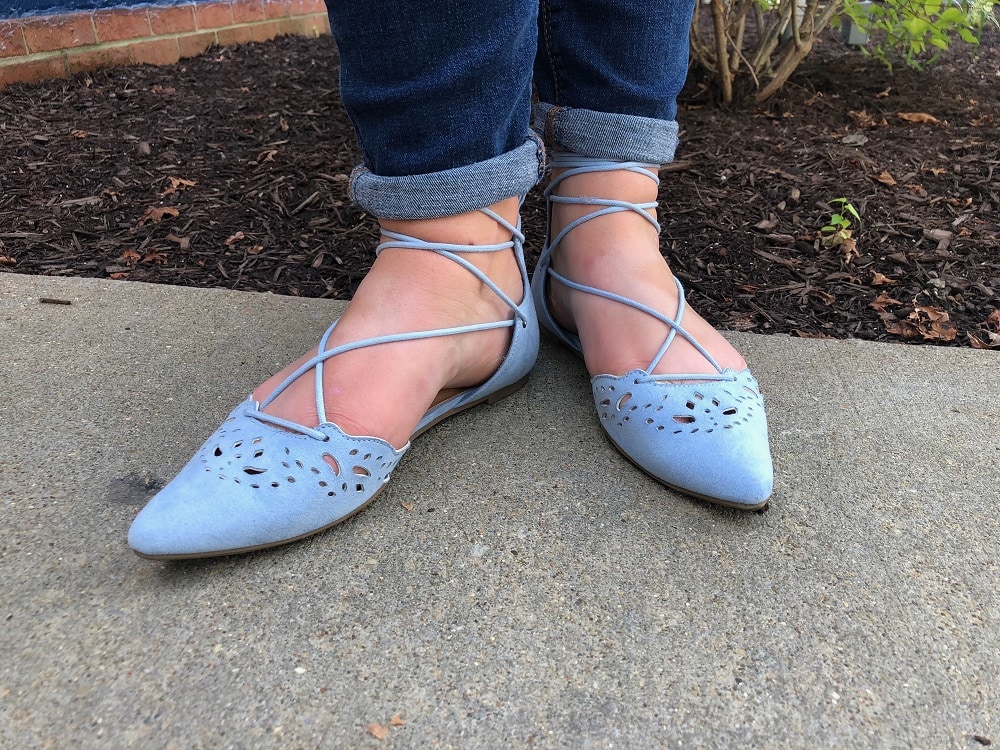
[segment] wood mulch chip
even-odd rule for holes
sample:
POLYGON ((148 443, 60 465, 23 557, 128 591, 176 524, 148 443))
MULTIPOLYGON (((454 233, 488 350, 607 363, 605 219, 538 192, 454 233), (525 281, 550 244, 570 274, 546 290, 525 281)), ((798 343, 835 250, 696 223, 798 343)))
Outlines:
MULTIPOLYGON (((897 68, 893 74, 828 35, 779 96, 761 107, 720 109, 694 75, 681 99, 682 144, 675 163, 662 172, 662 249, 697 310, 722 329, 1000 349, 1000 33, 991 29, 978 49, 958 44, 926 73, 897 68), (839 245, 824 241, 821 229, 838 209, 837 199, 846 199, 861 216, 850 220, 851 237, 839 245)), ((170 67, 119 68, 0 91, 0 271, 103 278, 348 299, 374 259, 375 223, 348 198, 348 176, 359 158, 337 88, 337 54, 332 40, 285 37, 271 42, 219 49, 170 67)), ((523 209, 530 261, 537 257, 544 230, 544 209, 536 190, 523 209)))

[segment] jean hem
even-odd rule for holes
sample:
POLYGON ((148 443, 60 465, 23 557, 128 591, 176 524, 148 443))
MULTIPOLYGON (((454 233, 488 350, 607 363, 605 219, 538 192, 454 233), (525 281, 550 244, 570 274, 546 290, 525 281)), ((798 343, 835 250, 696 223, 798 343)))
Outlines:
POLYGON ((562 107, 542 102, 535 105, 533 127, 549 148, 567 150, 583 156, 605 159, 663 164, 673 161, 678 144, 679 127, 677 121, 595 111, 581 108, 562 107))
POLYGON ((485 208, 512 197, 525 195, 540 179, 544 165, 544 147, 539 137, 530 132, 521 146, 493 158, 456 168, 425 174, 397 176, 379 176, 360 164, 352 173, 350 186, 353 199, 366 211, 380 219, 412 220, 445 217, 485 208))

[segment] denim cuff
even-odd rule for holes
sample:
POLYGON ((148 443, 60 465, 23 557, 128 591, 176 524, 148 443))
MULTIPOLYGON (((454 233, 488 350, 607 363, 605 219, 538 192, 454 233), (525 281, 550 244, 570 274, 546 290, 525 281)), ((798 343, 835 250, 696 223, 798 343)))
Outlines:
POLYGON ((481 209, 515 196, 523 196, 539 181, 544 165, 544 148, 539 137, 530 132, 521 146, 488 160, 433 173, 399 176, 378 176, 361 164, 352 172, 350 185, 352 197, 367 212, 380 219, 408 220, 444 217, 481 209))
POLYGON ((533 127, 542 137, 549 148, 569 150, 581 156, 656 164, 664 164, 673 161, 678 142, 679 127, 676 121, 602 112, 579 108, 561 107, 545 103, 537 103, 534 110, 533 127))

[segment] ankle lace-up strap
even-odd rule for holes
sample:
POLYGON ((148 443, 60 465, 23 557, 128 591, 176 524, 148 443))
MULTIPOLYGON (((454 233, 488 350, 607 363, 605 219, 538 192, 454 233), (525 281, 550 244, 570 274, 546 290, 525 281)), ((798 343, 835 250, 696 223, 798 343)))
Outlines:
MULTIPOLYGON (((695 380, 708 381, 736 381, 736 373, 723 369, 706 349, 681 326, 686 306, 684 290, 679 280, 674 277, 679 297, 678 309, 674 318, 619 294, 575 282, 561 275, 549 265, 547 271, 553 279, 572 289, 614 301, 645 313, 667 325, 670 331, 653 359, 645 369, 646 375, 636 382, 695 380), (692 345, 716 370, 716 374, 651 374, 678 335, 692 345)), ((657 165, 585 157, 573 154, 558 153, 553 156, 551 167, 566 170, 553 178, 544 191, 547 201, 547 235, 551 236, 552 204, 566 204, 594 206, 598 209, 570 222, 550 241, 545 253, 550 256, 569 232, 586 222, 599 217, 616 213, 631 212, 641 217, 652 225, 659 235, 661 226, 647 211, 658 206, 658 201, 639 203, 594 197, 573 197, 556 195, 555 191, 563 181, 577 175, 591 173, 624 170, 643 175, 658 185, 660 181, 656 173, 657 165)))
POLYGON ((495 220, 504 229, 511 232, 512 239, 502 243, 477 246, 430 242, 401 233, 383 229, 382 234, 390 239, 376 246, 376 255, 389 247, 431 252, 449 259, 468 271, 489 288, 511 309, 514 315, 513 319, 424 331, 410 332, 374 337, 326 349, 328 341, 336 326, 336 321, 325 331, 318 345, 318 353, 298 367, 287 377, 261 402, 248 408, 247 414, 260 421, 324 441, 328 439, 326 434, 318 430, 267 414, 262 411, 295 381, 309 371, 314 370, 314 395, 319 424, 327 423, 326 407, 323 385, 324 365, 326 361, 343 353, 377 345, 447 336, 512 327, 516 324, 528 325, 522 309, 482 271, 457 253, 488 253, 514 250, 520 266, 523 270, 523 235, 520 229, 520 219, 515 226, 490 209, 484 208, 479 211, 495 220))

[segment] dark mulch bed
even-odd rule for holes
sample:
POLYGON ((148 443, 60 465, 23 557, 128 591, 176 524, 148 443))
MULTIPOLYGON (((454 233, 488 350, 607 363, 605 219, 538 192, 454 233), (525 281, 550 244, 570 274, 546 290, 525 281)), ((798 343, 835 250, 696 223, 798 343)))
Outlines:
MULTIPOLYGON (((957 46, 929 73, 898 69, 894 75, 829 36, 779 96, 763 107, 720 110, 694 79, 682 98, 683 147, 663 182, 663 249, 697 309, 720 327, 751 331, 972 346, 1000 346, 1000 70, 1000 33, 990 31, 979 49, 957 46), (819 233, 839 198, 847 199, 862 216, 852 228, 858 246, 824 247, 819 233), (899 113, 931 114, 932 122, 908 122, 899 113)), ((0 94, 0 268, 19 273, 109 278, 338 298, 349 298, 373 258, 376 225, 347 198, 347 175, 358 157, 337 91, 336 52, 331 39, 286 38, 263 44, 215 50, 172 67, 111 69, 68 80, 8 88, 0 94)), ((531 255, 538 254, 544 211, 536 194, 523 210, 531 255)))

